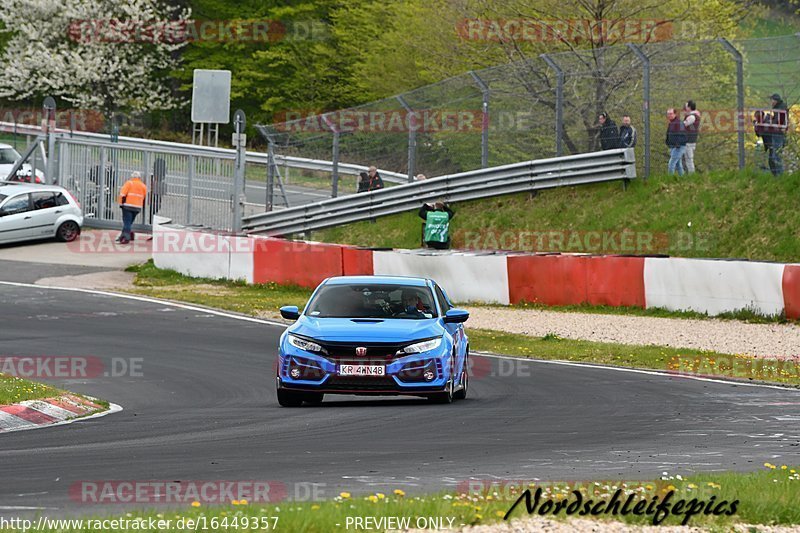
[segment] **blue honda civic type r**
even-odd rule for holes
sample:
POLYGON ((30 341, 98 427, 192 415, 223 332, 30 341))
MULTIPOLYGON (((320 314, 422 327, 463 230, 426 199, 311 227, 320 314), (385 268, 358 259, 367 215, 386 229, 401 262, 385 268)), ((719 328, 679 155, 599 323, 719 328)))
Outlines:
POLYGON ((382 276, 346 276, 328 278, 317 287, 302 313, 293 305, 280 309, 283 318, 297 320, 280 336, 277 375, 277 395, 280 406, 289 407, 320 403, 326 393, 368 395, 406 395, 423 396, 436 403, 448 403, 467 396, 469 343, 463 327, 469 312, 453 308, 443 289, 432 280, 423 278, 382 276))

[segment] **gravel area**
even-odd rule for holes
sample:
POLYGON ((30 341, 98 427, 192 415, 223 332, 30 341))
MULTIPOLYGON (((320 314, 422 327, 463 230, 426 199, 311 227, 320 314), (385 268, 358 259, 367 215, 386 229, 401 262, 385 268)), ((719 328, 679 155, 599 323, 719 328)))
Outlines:
POLYGON ((36 281, 36 284, 51 286, 90 289, 123 289, 133 287, 133 282, 135 278, 135 273, 115 270, 69 276, 65 276, 42 278, 36 281))
POLYGON ((537 336, 553 333, 565 338, 638 345, 657 345, 684 348, 711 350, 723 353, 762 356, 777 358, 800 357, 800 326, 793 324, 753 324, 733 320, 668 318, 562 312, 525 309, 509 309, 490 307, 471 307, 467 326, 537 336))
MULTIPOLYGON (((508 522, 501 522, 490 525, 468 526, 455 530, 464 533, 532 533, 536 532, 563 533, 580 532, 578 533, 601 532, 628 533, 689 533, 710 531, 706 528, 687 526, 646 526, 630 525, 619 522, 597 521, 582 519, 571 519, 564 521, 557 521, 540 517, 529 518, 512 520, 508 522)), ((738 524, 725 530, 744 533, 787 533, 800 531, 800 526, 770 526, 738 524)), ((422 533, 422 530, 409 530, 414 533, 422 533)))

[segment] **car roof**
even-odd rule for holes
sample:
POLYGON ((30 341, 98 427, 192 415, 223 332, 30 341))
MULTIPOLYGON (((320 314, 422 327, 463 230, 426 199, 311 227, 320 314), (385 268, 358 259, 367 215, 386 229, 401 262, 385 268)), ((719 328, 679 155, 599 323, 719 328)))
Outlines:
POLYGON ((35 184, 16 182, 12 182, 0 181, 0 193, 9 196, 16 194, 40 191, 55 191, 64 192, 63 188, 55 185, 35 184))
POLYGON ((326 279, 326 284, 334 284, 338 285, 353 284, 380 284, 414 286, 426 287, 428 283, 427 278, 399 276, 339 276, 326 279))
POLYGON ((14 149, 14 147, 12 145, 3 143, 0 143, 0 148, 9 148, 14 149))

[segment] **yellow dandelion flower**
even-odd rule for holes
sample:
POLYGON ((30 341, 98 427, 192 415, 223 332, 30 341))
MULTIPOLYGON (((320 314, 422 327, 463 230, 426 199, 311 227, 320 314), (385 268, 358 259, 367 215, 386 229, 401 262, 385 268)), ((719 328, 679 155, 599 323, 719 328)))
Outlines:
POLYGON ((315 504, 311 506, 311 510, 316 510, 320 509, 320 505, 316 504, 315 504))
POLYGON ((393 494, 399 497, 401 497, 405 496, 405 492, 403 490, 399 489, 395 489, 393 492, 393 494))
POLYGON ((193 507, 200 507, 200 502, 196 501, 195 501, 191 503, 192 508, 193 507))
POLYGON ((341 492, 339 496, 344 499, 347 499, 351 497, 351 493, 347 492, 341 492))

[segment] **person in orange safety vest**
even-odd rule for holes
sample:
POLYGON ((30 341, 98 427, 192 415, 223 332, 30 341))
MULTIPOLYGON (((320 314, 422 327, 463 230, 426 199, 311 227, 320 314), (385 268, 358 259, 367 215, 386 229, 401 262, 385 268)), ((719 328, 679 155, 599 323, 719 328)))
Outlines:
POLYGON ((147 188, 141 179, 141 174, 138 172, 133 172, 130 179, 124 184, 120 192, 119 201, 122 210, 123 228, 118 240, 121 244, 128 244, 133 237, 132 230, 132 226, 137 215, 143 209, 145 199, 147 192, 147 188))

